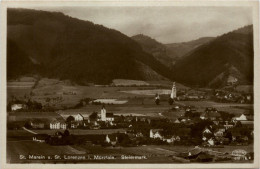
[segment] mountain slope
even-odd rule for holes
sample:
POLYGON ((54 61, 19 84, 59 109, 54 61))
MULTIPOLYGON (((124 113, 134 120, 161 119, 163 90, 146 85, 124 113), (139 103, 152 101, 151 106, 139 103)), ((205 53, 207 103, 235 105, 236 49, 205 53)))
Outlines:
POLYGON ((23 74, 38 74, 49 77, 64 79, 69 79, 78 83, 92 82, 104 84, 109 83, 114 79, 153 80, 140 70, 140 62, 153 71, 160 76, 156 78, 166 77, 170 79, 171 75, 169 69, 159 62, 151 55, 143 51, 140 45, 130 38, 118 31, 106 28, 101 25, 96 25, 90 22, 72 18, 61 13, 22 9, 8 9, 7 14, 8 45, 7 46, 9 52, 7 52, 8 63, 12 63, 18 60, 20 65, 28 64, 26 71, 19 72, 19 69, 15 69, 13 64, 7 64, 7 75, 8 79, 16 77, 23 74), (18 58, 23 56, 23 59, 18 58), (17 48, 21 50, 16 50, 17 48), (16 52, 11 52, 15 50, 16 52))
POLYGON ((253 59, 254 55, 253 50, 253 27, 254 26, 250 25, 228 33, 216 38, 208 43, 201 46, 184 57, 177 62, 176 63, 173 69, 174 71, 174 77, 179 81, 191 85, 206 86, 218 76, 222 73, 228 73, 227 77, 231 75, 239 79, 240 83, 244 84, 253 83, 253 59))
POLYGON ((187 54, 198 47, 211 41, 215 38, 213 37, 205 37, 201 38, 187 42, 179 43, 164 44, 167 48, 167 53, 170 55, 174 55, 174 56, 179 58, 187 54))
POLYGON ((146 52, 153 55, 155 58, 163 64, 169 67, 172 67, 176 60, 174 56, 172 56, 168 55, 167 51, 167 47, 154 39, 151 38, 151 37, 141 34, 137 34, 139 35, 132 36, 131 38, 140 44, 145 52, 146 52))
POLYGON ((141 34, 137 34, 139 35, 132 36, 131 38, 140 44, 145 52, 151 54, 159 61, 163 64, 169 67, 172 67, 176 62, 178 60, 183 56, 187 54, 195 49, 200 46, 209 42, 215 38, 211 37, 206 37, 191 41, 187 42, 179 43, 163 44, 148 36, 141 34))

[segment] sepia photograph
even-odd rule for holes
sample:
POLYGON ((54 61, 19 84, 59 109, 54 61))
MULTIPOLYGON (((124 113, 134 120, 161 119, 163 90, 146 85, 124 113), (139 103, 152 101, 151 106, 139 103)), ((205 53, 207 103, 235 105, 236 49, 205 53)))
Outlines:
POLYGON ((234 1, 217 3, 202 3, 187 2, 182 5, 178 3, 136 3, 131 4, 124 2, 119 3, 91 2, 78 3, 70 1, 69 5, 64 3, 19 2, 2 4, 2 17, 6 22, 1 23, 2 28, 6 29, 3 37, 5 54, 0 56, 5 69, 1 69, 5 82, 0 85, 4 94, 1 98, 2 119, 1 139, 5 148, 3 161, 8 165, 16 164, 21 167, 25 164, 44 166, 59 164, 69 165, 92 164, 123 164, 152 165, 173 167, 183 163, 187 169, 193 165, 217 165, 228 168, 232 164, 244 168, 260 166, 255 143, 259 142, 259 115, 254 107, 257 101, 255 93, 258 89, 256 83, 256 63, 259 58, 259 44, 258 1, 246 1, 240 4, 234 1))

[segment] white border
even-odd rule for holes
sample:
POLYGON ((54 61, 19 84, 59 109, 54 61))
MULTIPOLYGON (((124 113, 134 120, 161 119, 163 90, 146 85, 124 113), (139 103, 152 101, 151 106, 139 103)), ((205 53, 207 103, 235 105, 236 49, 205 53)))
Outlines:
POLYGON ((0 108, 1 112, 0 117, 0 122, 1 126, 0 133, 1 165, 1 169, 32 168, 34 169, 39 168, 57 169, 76 168, 80 169, 83 168, 154 168, 254 168, 259 167, 259 127, 259 101, 260 95, 259 84, 260 80, 257 72, 260 72, 259 47, 259 2, 247 0, 242 1, 230 0, 229 1, 223 0, 216 1, 214 0, 203 1, 189 0, 178 1, 168 0, 152 1, 148 0, 138 0, 133 1, 125 0, 114 0, 76 1, 70 1, 66 0, 62 1, 53 1, 49 0, 41 1, 13 1, 9 0, 7 1, 2 1, 1 4, 1 57, 0 63, 1 79, 0 83, 1 85, 1 91, 0 108), (254 108, 255 115, 254 120, 254 148, 255 156, 254 163, 249 164, 239 163, 225 164, 227 163, 193 164, 195 163, 187 164, 65 164, 7 164, 6 161, 6 92, 6 24, 6 11, 7 7, 16 7, 25 8, 30 6, 38 7, 45 6, 43 7, 54 6, 205 6, 203 7, 212 6, 249 6, 253 8, 254 41, 254 103, 255 101, 254 108))

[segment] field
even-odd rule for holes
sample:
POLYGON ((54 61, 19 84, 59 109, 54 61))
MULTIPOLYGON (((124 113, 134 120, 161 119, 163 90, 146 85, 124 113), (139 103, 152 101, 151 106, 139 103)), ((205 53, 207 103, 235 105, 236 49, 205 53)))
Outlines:
POLYGON ((30 119, 48 119, 49 121, 57 119, 61 119, 62 117, 58 114, 54 112, 8 112, 8 118, 9 116, 8 120, 11 121, 26 121, 30 119))
MULTIPOLYGON (((11 101, 12 95, 19 99, 24 99, 26 96, 31 98, 33 100, 40 102, 44 105, 48 104, 52 106, 61 107, 68 107, 75 106, 80 100, 84 98, 101 99, 117 99, 127 101, 131 98, 142 97, 147 97, 147 94, 150 95, 150 93, 156 93, 161 90, 166 90, 164 89, 157 89, 161 87, 155 86, 110 86, 95 85, 85 86, 81 86, 73 84, 67 81, 60 81, 56 79, 41 78, 36 86, 34 81, 28 82, 18 81, 12 82, 8 82, 7 89, 7 101, 11 101), (142 94, 134 92, 132 91, 143 91, 142 94), (51 98, 51 101, 47 102, 47 98, 51 98)), ((171 89, 171 84, 167 88, 171 89)))
MULTIPOLYGON (((69 130, 70 134, 77 135, 94 135, 92 134, 102 135, 116 133, 124 133, 125 131, 125 129, 104 129, 94 130, 90 130, 74 129, 76 130, 73 129, 69 130)), ((64 130, 31 130, 37 133, 38 134, 46 134, 53 135, 58 131, 64 132, 64 130)))

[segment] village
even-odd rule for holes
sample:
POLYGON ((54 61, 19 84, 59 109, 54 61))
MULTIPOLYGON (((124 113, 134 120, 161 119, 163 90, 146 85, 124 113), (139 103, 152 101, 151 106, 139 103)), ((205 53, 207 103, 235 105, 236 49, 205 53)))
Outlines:
MULTIPOLYGON (((40 104, 36 102, 30 102, 29 106, 21 102, 10 105, 9 109, 12 114, 8 116, 8 122, 7 126, 8 130, 24 130, 34 134, 31 138, 32 141, 43 144, 48 144, 52 146, 69 145, 87 145, 85 144, 100 145, 103 147, 133 147, 155 145, 159 145, 175 147, 181 146, 192 147, 188 151, 176 154, 170 158, 183 162, 195 162, 230 161, 228 160, 244 161, 253 160, 253 152, 227 153, 212 150, 212 148, 224 149, 227 145, 235 147, 252 145, 254 133, 254 115, 252 111, 246 111, 240 114, 233 114, 226 111, 221 111, 214 107, 207 107, 203 110, 199 109, 195 106, 190 106, 178 104, 181 98, 192 99, 197 101, 208 98, 204 95, 197 96, 185 95, 178 96, 178 94, 175 83, 173 83, 168 103, 173 113, 180 111, 185 112, 175 118, 168 118, 159 113, 159 116, 144 116, 116 114, 107 110, 105 104, 100 104, 100 109, 93 112, 87 116, 80 113, 64 116, 59 116, 53 119, 43 118, 29 118, 23 121, 19 121, 15 120, 15 112, 27 110, 31 107, 38 108, 42 108, 40 104), (85 131, 94 131, 92 134, 86 134, 85 131), (102 131, 103 132, 95 135, 95 131, 102 131)), ((252 103, 252 96, 244 94, 239 97, 239 104, 252 103)), ((226 95, 220 92, 215 92, 213 96, 215 98, 222 96, 227 99, 233 98, 234 101, 235 96, 230 93, 226 95)), ((154 104, 160 105, 161 96, 157 93, 154 99, 154 104)))

